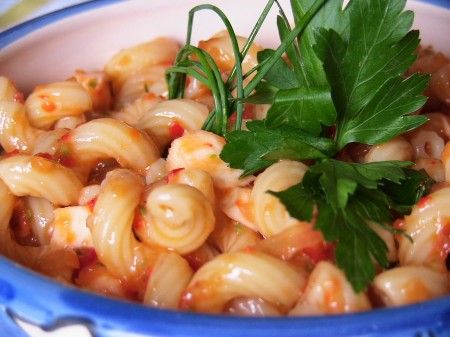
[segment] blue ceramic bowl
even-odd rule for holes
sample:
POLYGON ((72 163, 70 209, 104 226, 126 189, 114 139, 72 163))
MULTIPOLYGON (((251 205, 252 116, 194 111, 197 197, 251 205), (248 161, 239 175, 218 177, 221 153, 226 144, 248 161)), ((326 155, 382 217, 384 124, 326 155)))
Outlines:
MULTIPOLYGON (((61 284, 24 268, 0 256, 0 337, 27 337, 24 327, 35 336, 44 336, 40 330, 33 330, 33 326, 38 326, 47 331, 53 331, 52 336, 71 336, 82 337, 91 335, 100 337, 125 336, 222 336, 271 337, 277 335, 285 337, 316 336, 441 336, 450 336, 450 297, 394 309, 377 309, 369 312, 326 317, 288 318, 242 318, 185 313, 154 309, 89 293, 79 289, 61 284), (80 324, 88 328, 80 330, 80 324)), ((189 0, 136 0, 132 1, 108 0, 97 0, 68 8, 24 23, 0 34, 0 74, 13 78, 20 88, 29 90, 39 83, 59 80, 66 77, 76 68, 92 69, 100 68, 113 53, 122 48, 159 35, 173 36, 183 40, 186 23, 186 13, 195 4, 202 2, 216 3, 228 13, 238 32, 243 35, 247 34, 258 13, 253 9, 255 2, 239 2, 240 11, 236 11, 238 1, 224 0, 205 1, 189 0), (240 13, 246 13, 244 19, 240 13)), ((422 37, 425 44, 431 44, 450 55, 450 0, 431 0, 426 2, 409 1, 407 5, 417 12, 416 25, 422 29, 422 37)), ((220 24, 206 19, 198 22, 208 33, 220 30, 220 24)), ((262 30, 261 44, 270 45, 276 38, 270 28, 262 30)), ((272 17, 265 27, 274 27, 272 17)))

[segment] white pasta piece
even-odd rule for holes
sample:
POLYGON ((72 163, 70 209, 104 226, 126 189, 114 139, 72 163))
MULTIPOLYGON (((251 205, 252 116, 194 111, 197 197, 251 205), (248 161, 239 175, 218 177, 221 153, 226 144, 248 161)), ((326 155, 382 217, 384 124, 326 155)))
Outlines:
POLYGON ((132 103, 137 99, 147 95, 153 95, 157 97, 162 97, 167 98, 168 94, 167 84, 166 82, 165 73, 169 66, 156 65, 139 71, 139 72, 129 76, 124 82, 117 94, 115 98, 115 109, 120 109, 132 103))
POLYGON ((440 271, 445 271, 446 267, 445 260, 449 252, 450 242, 450 209, 449 205, 450 195, 450 187, 446 187, 435 192, 421 199, 414 207, 410 215, 405 217, 403 229, 407 235, 411 236, 412 242, 406 237, 402 236, 399 237, 399 260, 401 265, 424 265, 440 271))
POLYGON ((40 245, 44 245, 49 243, 50 239, 50 235, 49 231, 50 225, 54 219, 54 208, 52 204, 46 199, 42 198, 30 197, 25 197, 24 201, 30 211, 32 231, 39 241, 40 245))
POLYGON ((255 223, 253 208, 253 205, 251 201, 251 197, 252 189, 248 187, 235 187, 226 190, 221 193, 220 200, 220 208, 227 216, 235 221, 244 225, 254 231, 258 231, 258 228, 255 223))
POLYGON ((281 316, 281 313, 272 305, 266 302, 260 298, 247 298, 238 298, 231 301, 225 311, 227 313, 234 315, 240 316, 261 317, 268 317, 281 316))
POLYGON ((95 184, 93 185, 84 186, 80 192, 80 195, 78 200, 78 204, 83 206, 88 205, 89 205, 94 201, 95 201, 98 196, 100 192, 100 185, 95 184))
POLYGON ((27 99, 25 103, 28 118, 32 126, 42 129, 49 129, 60 119, 64 117, 81 115, 92 110, 92 102, 89 94, 81 85, 73 81, 59 82, 37 86, 27 99))
POLYGON ((145 231, 145 235, 141 238, 144 242, 148 242, 172 249, 181 254, 185 254, 193 251, 202 245, 214 228, 215 219, 211 203, 208 200, 200 191, 193 187, 187 185, 177 184, 170 184, 156 187, 149 194, 146 201, 145 211, 143 215, 146 221, 145 231))
POLYGON ((91 98, 93 111, 98 112, 104 112, 109 111, 112 105, 112 100, 111 85, 109 80, 107 76, 104 72, 97 71, 93 72, 88 72, 81 70, 77 70, 73 75, 75 79, 89 94, 91 98))
POLYGON ((73 248, 86 247, 92 247, 93 245, 90 231, 87 226, 87 219, 92 213, 89 207, 85 206, 70 206, 72 207, 59 208, 54 210, 54 221, 52 227, 51 245, 64 248, 69 247, 73 248))
POLYGON ((161 101, 161 98, 152 94, 147 94, 142 97, 137 99, 131 103, 124 106, 121 110, 113 112, 110 115, 111 117, 116 119, 121 120, 131 125, 139 128, 139 121, 146 111, 151 110, 155 105, 161 101))
POLYGON ((342 271, 330 262, 323 261, 318 263, 309 276, 306 287, 296 306, 289 312, 289 316, 323 315, 330 314, 337 314, 369 310, 372 307, 365 293, 356 293, 342 271))
POLYGON ((411 137, 410 141, 414 149, 416 158, 430 158, 439 159, 444 148, 445 144, 443 138, 433 131, 421 130, 411 137))
POLYGON ((197 169, 181 169, 170 172, 167 178, 169 184, 184 184, 195 188, 202 192, 209 202, 214 205, 215 199, 215 195, 212 177, 204 171, 197 169))
POLYGON ((445 180, 446 182, 450 182, 450 142, 447 142, 441 155, 441 161, 443 165, 444 169, 444 174, 445 180))
POLYGON ((91 231, 93 243, 99 259, 113 275, 120 278, 135 279, 141 276, 149 267, 153 266, 158 254, 155 250, 148 247, 137 240, 134 235, 132 228, 136 207, 138 206, 144 185, 141 177, 132 171, 125 169, 117 169, 109 172, 103 182, 88 225, 91 231))
POLYGON ((32 154, 48 154, 51 156, 55 155, 58 145, 58 141, 70 131, 66 129, 58 129, 54 130, 47 131, 42 133, 36 138, 32 154))
POLYGON ((378 294, 384 305, 389 307, 410 304, 424 301, 439 297, 444 296, 450 293, 450 279, 446 273, 441 273, 425 267, 419 266, 404 266, 391 269, 383 272, 376 276, 373 282, 373 286, 376 294, 378 294))
POLYGON ((187 261, 179 255, 172 252, 173 253, 161 254, 152 269, 147 283, 143 301, 144 304, 155 307, 170 309, 177 309, 183 292, 192 277, 193 272, 187 261))
POLYGON ((413 149, 410 143, 400 136, 399 136, 385 143, 373 146, 364 157, 363 161, 366 163, 372 162, 389 161, 393 160, 404 161, 411 161, 413 158, 413 149))
POLYGON ((79 114, 81 115, 74 116, 70 116, 64 117, 60 119, 55 123, 54 128, 55 129, 73 129, 82 124, 86 122, 86 118, 84 114, 79 114))
POLYGON ((388 253, 387 257, 389 262, 394 262, 398 260, 398 256, 396 244, 394 236, 394 234, 388 230, 374 223, 369 223, 369 227, 378 234, 379 237, 382 238, 386 245, 388 249, 388 253))
POLYGON ((243 170, 234 169, 230 168, 225 162, 221 160, 219 156, 225 143, 225 139, 210 132, 199 130, 196 131, 186 131, 183 136, 174 140, 170 147, 167 159, 168 169, 171 171, 180 168, 191 168, 200 169, 210 174, 213 178, 215 186, 222 189, 238 186, 247 186, 255 177, 248 177, 244 179, 239 178, 243 170))
POLYGON ((0 177, 15 196, 28 196, 41 197, 46 199, 58 206, 67 206, 76 203, 82 186, 80 181, 72 170, 47 159, 38 156, 20 155, 14 155, 0 160, 0 177))
POLYGON ((27 118, 24 105, 21 103, 10 101, 0 101, 0 144, 6 152, 18 151, 21 153, 30 153, 32 150, 37 137, 40 131, 31 126, 27 118))
MULTIPOLYGON (((200 41, 198 46, 210 54, 222 72, 229 72, 235 64, 235 58, 230 37, 227 31, 221 31, 205 41, 200 41)), ((257 53, 262 49, 255 44, 252 44, 247 54, 242 61, 243 74, 254 68, 258 64, 257 53)), ((248 40, 246 38, 238 36, 237 38, 239 47, 241 51, 248 40)))
POLYGON ((250 253, 237 252, 220 255, 200 268, 194 275, 185 292, 181 302, 181 307, 195 311, 213 313, 219 313, 223 311, 231 299, 242 297, 260 298, 272 305, 282 312, 289 310, 296 302, 305 283, 304 277, 288 264, 278 259, 262 253, 250 253))
POLYGON ((154 106, 151 110, 146 111, 139 122, 139 127, 147 132, 155 141, 160 149, 164 149, 172 140, 183 135, 184 130, 200 130, 209 113, 208 108, 204 105, 189 99, 175 99, 173 100, 163 101, 154 106))
POLYGON ((284 190, 300 182, 308 168, 307 166, 299 162, 291 161, 282 161, 272 165, 257 177, 255 181, 251 196, 251 202, 253 205, 255 222, 260 232, 266 237, 282 232, 286 228, 294 226, 300 222, 291 217, 284 206, 276 197, 269 194, 268 191, 272 191, 276 192, 284 190))
POLYGON ((441 182, 445 180, 445 171, 443 163, 438 159, 430 158, 419 158, 415 160, 415 164, 412 169, 420 170, 422 169, 426 171, 426 172, 433 180, 437 182, 441 182))
POLYGON ((0 254, 26 266, 32 268, 49 276, 54 277, 63 281, 70 281, 73 273, 74 269, 78 267, 78 259, 74 251, 70 250, 62 250, 49 246, 31 247, 33 246, 23 246, 14 241, 9 226, 9 222, 14 208, 15 196, 11 193, 6 185, 0 179, 0 198, 2 202, 0 209, 0 254))
POLYGON ((179 45, 175 40, 167 38, 158 38, 151 41, 130 47, 122 50, 111 58, 105 66, 105 72, 113 82, 114 93, 118 91, 125 80, 132 75, 145 68, 157 65, 171 64, 175 59, 179 49, 179 45))
POLYGON ((110 158, 114 158, 121 166, 134 169, 140 173, 144 174, 147 167, 160 158, 158 149, 151 139, 144 133, 137 129, 117 120, 109 118, 102 118, 93 120, 82 125, 71 131, 65 141, 62 145, 67 145, 71 153, 81 166, 89 166, 103 159, 110 158))
POLYGON ((231 220, 225 219, 216 224, 216 226, 208 241, 212 242, 222 253, 228 253, 242 250, 251 249, 255 244, 261 240, 261 236, 256 232, 241 224, 231 220))

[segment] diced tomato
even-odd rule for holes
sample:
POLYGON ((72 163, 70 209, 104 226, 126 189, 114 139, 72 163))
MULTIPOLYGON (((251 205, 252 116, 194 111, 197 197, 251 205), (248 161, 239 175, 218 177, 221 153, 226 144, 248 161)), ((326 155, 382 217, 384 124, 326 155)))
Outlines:
POLYGON ((5 153, 6 158, 7 157, 11 157, 19 154, 20 153, 19 150, 15 149, 15 150, 5 153))
POLYGON ((98 261, 98 258, 96 252, 94 248, 81 248, 77 250, 77 254, 79 261, 79 269, 85 268, 86 267, 92 265, 98 261))
POLYGON ((180 137, 183 136, 185 129, 176 121, 172 121, 169 126, 169 130, 170 136, 172 139, 175 139, 180 137))
POLYGON ((90 200, 89 201, 87 204, 87 206, 91 212, 92 212, 95 206, 95 204, 97 200, 97 198, 94 198, 90 200))
POLYGON ((429 194, 428 196, 423 197, 418 201, 417 206, 419 209, 423 209, 423 208, 427 207, 427 205, 431 202, 432 198, 429 194))
POLYGON ((175 169, 169 172, 169 173, 166 178, 166 181, 169 183, 173 181, 177 175, 177 174, 183 170, 185 169, 183 168, 178 168, 176 169, 175 169))
POLYGON ((328 260, 332 260, 334 259, 335 249, 335 244, 331 243, 322 242, 312 247, 307 247, 303 249, 303 253, 310 258, 314 265, 321 261, 328 260))

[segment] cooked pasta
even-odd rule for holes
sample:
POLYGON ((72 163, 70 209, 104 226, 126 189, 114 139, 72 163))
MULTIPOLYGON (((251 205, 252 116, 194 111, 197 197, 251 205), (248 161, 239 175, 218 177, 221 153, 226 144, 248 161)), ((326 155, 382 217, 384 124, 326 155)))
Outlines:
POLYGON ((28 98, 25 103, 28 118, 32 126, 42 129, 50 129, 54 123, 63 117, 73 116, 77 116, 92 110, 92 101, 90 95, 81 85, 74 81, 65 81, 38 86, 28 98))
POLYGON ((88 225, 90 229, 93 243, 99 259, 106 267, 110 273, 120 278, 130 279, 134 281, 141 276, 147 269, 152 267, 158 257, 158 251, 139 242, 133 234, 132 227, 135 214, 135 209, 138 205, 144 186, 142 178, 137 174, 129 170, 123 169, 118 169, 108 173, 101 185, 101 188, 93 209, 93 213, 88 225))
POLYGON ((147 132, 157 144, 160 149, 164 149, 172 140, 183 135, 184 130, 200 130, 209 113, 208 108, 204 105, 188 99, 178 99, 176 100, 163 101, 157 104, 151 109, 146 111, 138 122, 139 127, 147 132))
POLYGON ((143 173, 148 166, 159 158, 159 152, 151 139, 141 131, 122 122, 111 118, 101 118, 93 120, 82 125, 71 131, 63 140, 60 145, 59 152, 60 156, 72 158, 76 161, 75 166, 90 166, 102 159, 109 158, 113 158, 124 167, 132 168, 141 173, 143 173))
POLYGON ((142 97, 135 100, 132 103, 128 104, 121 109, 117 111, 111 112, 110 116, 116 119, 121 120, 135 127, 139 127, 139 122, 142 116, 148 111, 152 109, 155 105, 161 101, 161 98, 152 94, 147 94, 142 97))
POLYGON ((15 196, 31 196, 44 198, 58 206, 66 206, 75 204, 78 198, 82 185, 80 181, 73 171, 48 159, 39 156, 21 155, 14 155, 0 160, 0 178, 8 187, 15 196))
POLYGON ((234 298, 241 297, 256 297, 261 298, 274 306, 283 313, 289 310, 296 302, 305 282, 304 277, 292 267, 286 263, 263 253, 252 253, 236 252, 223 254, 201 267, 194 275, 183 295, 181 307, 197 311, 216 313, 222 312, 228 302, 234 298), (270 279, 266 276, 270 274, 270 279))
POLYGON ((180 168, 191 168, 200 169, 208 173, 213 177, 215 186, 219 188, 228 188, 238 186, 246 186, 252 179, 251 177, 246 179, 239 179, 242 172, 239 170, 230 168, 225 162, 220 159, 219 155, 222 149, 225 144, 225 140, 221 137, 212 133, 201 130, 185 132, 183 136, 174 140, 171 145, 167 158, 168 170, 174 170, 180 168))
POLYGON ((168 68, 169 65, 164 66, 160 65, 152 66, 127 77, 117 94, 115 101, 115 109, 120 109, 132 103, 137 99, 150 94, 159 97, 167 97, 167 87, 165 79, 165 72, 168 68))
POLYGON ((167 178, 169 184, 170 183, 177 184, 175 183, 184 184, 193 187, 197 189, 214 205, 215 199, 215 194, 212 177, 204 171, 197 169, 181 169, 170 172, 167 178))
POLYGON ((385 271, 376 276, 374 280, 374 289, 385 305, 389 307, 410 304, 427 300, 446 295, 450 290, 450 281, 447 275, 422 266, 401 266, 385 271))
POLYGON ((449 253, 450 239, 450 224, 448 220, 450 216, 450 209, 448 206, 448 200, 450 200, 450 187, 446 187, 435 192, 423 198, 413 209, 410 215, 405 217, 404 227, 405 234, 409 235, 412 241, 408 237, 402 236, 399 239, 399 260, 401 265, 424 265, 442 272, 447 271, 446 262, 447 254, 449 253))
POLYGON ((51 202, 44 198, 30 197, 25 197, 24 202, 30 213, 31 221, 31 228, 34 235, 36 235, 38 241, 40 245, 45 245, 49 243, 50 239, 50 226, 53 222, 55 217, 54 212, 54 208, 51 202))
POLYGON ((105 72, 113 82, 113 90, 117 93, 123 83, 127 78, 148 67, 158 65, 171 64, 175 58, 179 48, 178 43, 172 39, 164 38, 159 38, 148 42, 130 47, 122 50, 111 58, 105 66, 105 72))
POLYGON ((105 112, 109 111, 112 105, 113 100, 110 85, 110 81, 104 72, 96 71, 98 72, 88 72, 81 70, 77 70, 73 75, 76 81, 89 93, 92 103, 92 108, 94 112, 105 112))
MULTIPOLYGON (((209 53, 217 64, 221 71, 228 72, 232 69, 235 63, 235 60, 230 37, 227 31, 222 31, 212 36, 209 40, 199 42, 199 47, 209 53)), ((242 68, 244 72, 247 72, 258 64, 257 53, 262 49, 255 44, 252 44, 242 63, 242 68)), ((246 38, 237 36, 239 48, 242 49, 247 42, 246 38)))
POLYGON ((251 196, 251 202, 253 206, 255 222, 260 232, 266 237, 276 234, 289 227, 296 225, 299 221, 292 218, 278 199, 266 192, 271 191, 278 192, 300 182, 304 174, 307 170, 307 166, 299 162, 287 161, 282 161, 271 166, 258 176, 255 181, 251 196))
POLYGON ((10 152, 17 151, 21 153, 30 153, 32 150, 37 137, 39 135, 40 131, 31 126, 27 118, 24 105, 20 103, 12 101, 0 101, 0 125, 2 126, 0 130, 0 144, 5 151, 10 152))
MULTIPOLYGON (((433 74, 425 93, 431 100, 417 113, 428 117, 428 123, 379 144, 367 141, 359 144, 359 134, 366 132, 351 130, 352 143, 339 145, 340 126, 324 123, 321 133, 305 135, 305 144, 277 134, 286 124, 280 127, 271 124, 276 111, 268 104, 252 104, 260 100, 266 103, 273 98, 268 91, 284 89, 284 81, 296 80, 268 72, 264 78, 268 87, 253 87, 244 94, 244 103, 236 96, 241 85, 229 33, 221 32, 197 45, 202 51, 189 46, 185 51, 196 51, 183 59, 173 38, 159 38, 124 49, 111 57, 102 71, 74 70, 71 79, 38 85, 26 99, 12 81, 0 75, 0 254, 54 278, 97 293, 134 301, 157 308, 188 310, 203 313, 221 313, 241 316, 290 316, 330 315, 408 304, 450 294, 450 120, 449 93, 445 85, 450 73, 446 57, 426 49, 418 50, 419 59, 406 74, 415 69, 433 74), (423 174, 406 170, 408 164, 415 170, 425 170, 434 182, 421 179, 414 196, 400 195, 417 182, 402 180, 401 193, 381 194, 381 189, 398 188, 394 184, 400 172, 392 170, 392 177, 379 180, 369 178, 378 172, 364 172, 367 163, 409 160, 403 172, 410 172, 413 180, 423 174), (338 160, 361 164, 355 180, 339 171, 338 165, 319 176, 317 166, 338 160), (340 244, 354 245, 352 253, 361 253, 351 268, 360 268, 366 279, 358 287, 355 276, 348 273, 349 257, 340 244), (305 192, 314 202, 297 210, 283 197, 305 192), (367 235, 367 241, 359 241, 355 232, 364 236, 364 220, 371 231, 379 237, 378 243, 367 235), (354 195, 367 197, 368 205, 356 204, 354 195), (414 201, 402 201, 402 197, 418 200, 423 188, 428 194, 413 205, 414 201), (278 198, 273 193, 298 185, 278 198), (378 249, 376 259, 372 250, 357 245, 371 245, 378 249), (308 160, 278 160, 278 158, 314 158, 308 160), (348 243, 340 230, 349 230, 348 243), (287 147, 273 151, 279 141, 287 147), (321 152, 311 157, 299 152, 321 152), (230 160, 226 153, 234 152, 236 157, 230 160), (223 120, 221 132, 214 128, 223 120), (243 141, 234 143, 233 137, 242 137, 243 141)), ((258 54, 263 49, 252 42, 241 64, 245 74, 241 79, 247 85, 259 73, 258 54)), ((292 64, 292 49, 276 66, 286 71, 292 64)), ((236 37, 241 51, 248 40, 244 37, 236 37)), ((284 106, 289 113, 297 108, 284 106)))
POLYGON ((166 254, 161 254, 155 264, 150 273, 145 292, 143 302, 145 304, 156 307, 172 309, 177 309, 183 290, 188 284, 193 274, 193 272, 187 261, 179 255, 175 253, 168 253, 166 254))
POLYGON ((148 242, 172 249, 181 254, 185 254, 193 251, 202 245, 212 231, 214 227, 215 218, 212 206, 204 194, 196 188, 183 184, 170 184, 157 187, 151 191, 147 198, 143 214, 143 216, 146 221, 145 228, 140 237, 144 242, 148 242))
POLYGON ((351 285, 347 280, 342 271, 332 264, 328 262, 320 262, 314 269, 308 279, 306 287, 296 306, 288 314, 292 316, 298 316, 324 314, 336 314, 369 310, 371 307, 368 297, 363 293, 356 294, 351 285))

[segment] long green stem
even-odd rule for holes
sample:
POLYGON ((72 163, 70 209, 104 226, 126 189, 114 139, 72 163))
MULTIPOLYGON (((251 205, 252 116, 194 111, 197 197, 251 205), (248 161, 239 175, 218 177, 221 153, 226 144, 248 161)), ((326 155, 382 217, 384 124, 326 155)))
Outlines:
MULTIPOLYGON (((265 20, 273 5, 276 0, 269 0, 255 25, 250 34, 241 52, 242 58, 243 59, 244 59, 256 37, 256 36, 265 20)), ((236 65, 235 65, 232 70, 227 80, 227 85, 230 85, 236 75, 236 65)))
POLYGON ((276 50, 273 56, 269 60, 265 66, 261 68, 253 79, 247 85, 244 89, 244 97, 247 97, 256 88, 257 84, 261 81, 271 68, 283 54, 292 42, 300 35, 317 12, 323 5, 327 0, 317 0, 296 25, 294 29, 286 36, 286 38, 276 50))
MULTIPOLYGON (((237 78, 237 97, 241 100, 244 96, 243 85, 242 62, 242 56, 240 52, 236 35, 232 26, 225 14, 216 6, 208 4, 200 5, 193 8, 189 11, 188 25, 188 29, 186 41, 187 45, 191 43, 192 35, 192 27, 195 13, 202 10, 210 10, 217 14, 223 22, 229 34, 234 54, 237 78)), ((241 128, 243 109, 243 104, 242 102, 236 105, 236 112, 238 116, 236 126, 236 130, 241 128)), ((226 124, 228 117, 228 110, 222 109, 222 115, 225 111, 227 114, 222 122, 223 122, 221 129, 223 133, 226 132, 226 124)), ((223 92, 225 96, 220 99, 227 104, 227 89, 223 92)), ((212 62, 215 67, 215 63, 211 58, 212 62)))

